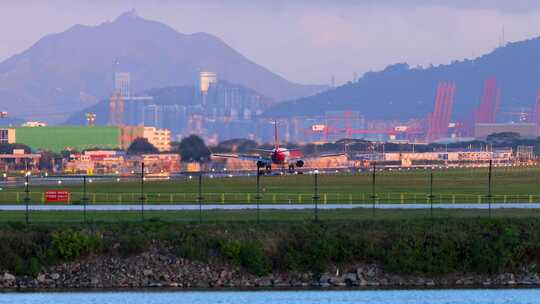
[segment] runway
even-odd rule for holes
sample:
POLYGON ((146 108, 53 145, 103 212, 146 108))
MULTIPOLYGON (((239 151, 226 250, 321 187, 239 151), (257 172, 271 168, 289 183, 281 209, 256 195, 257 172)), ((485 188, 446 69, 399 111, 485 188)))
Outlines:
MULTIPOLYGON (((145 204, 143 207, 139 204, 124 204, 120 205, 102 204, 90 204, 86 206, 82 205, 29 205, 29 210, 34 211, 60 211, 64 212, 87 211, 140 211, 142 207, 146 211, 177 211, 210 210, 237 211, 258 209, 256 204, 202 204, 201 206, 197 204, 145 204)), ((315 208, 315 204, 259 204, 260 210, 305 210, 315 208)), ((431 208, 430 204, 376 204, 375 209, 382 209, 409 210, 426 209, 431 208)), ((433 209, 472 209, 485 210, 489 209, 489 204, 479 204, 475 203, 465 204, 434 204, 433 209)), ((540 203, 495 203, 491 205, 491 209, 540 209, 540 203)), ((324 210, 343 210, 360 208, 367 209, 373 208, 372 204, 319 204, 318 208, 324 210)), ((23 204, 18 205, 0 205, 0 211, 25 211, 27 207, 23 204)))

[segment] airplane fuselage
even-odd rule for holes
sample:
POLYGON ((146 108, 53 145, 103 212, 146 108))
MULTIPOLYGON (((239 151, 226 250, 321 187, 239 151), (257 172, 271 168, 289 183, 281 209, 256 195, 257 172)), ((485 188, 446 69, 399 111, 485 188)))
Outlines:
POLYGON ((289 164, 289 160, 290 152, 288 149, 282 148, 277 148, 279 149, 275 149, 271 154, 271 157, 272 163, 278 165, 282 165, 289 164))

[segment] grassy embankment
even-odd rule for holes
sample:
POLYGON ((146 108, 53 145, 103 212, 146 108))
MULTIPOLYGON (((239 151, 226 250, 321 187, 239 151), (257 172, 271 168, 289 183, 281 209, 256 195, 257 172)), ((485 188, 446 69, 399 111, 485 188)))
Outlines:
POLYGON ((540 262, 540 221, 531 218, 497 219, 479 219, 475 221, 448 218, 435 220, 420 219, 410 220, 368 220, 360 222, 334 222, 316 223, 310 222, 254 225, 243 223, 189 225, 168 223, 156 220, 148 221, 143 224, 46 224, 26 226, 19 223, 0 224, 0 269, 5 269, 20 275, 36 275, 44 267, 62 262, 102 256, 129 256, 145 251, 151 246, 170 249, 180 257, 208 262, 236 264, 257 275, 265 275, 275 271, 308 271, 316 275, 325 271, 332 265, 337 265, 343 269, 356 263, 380 263, 386 271, 407 274, 425 274, 436 275, 452 273, 469 272, 490 274, 517 269, 520 265, 540 262))

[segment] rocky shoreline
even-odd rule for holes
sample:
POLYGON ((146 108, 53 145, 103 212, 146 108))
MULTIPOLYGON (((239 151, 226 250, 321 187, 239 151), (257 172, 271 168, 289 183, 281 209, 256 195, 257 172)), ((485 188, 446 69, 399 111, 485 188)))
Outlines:
POLYGON ((309 273, 276 273, 263 277, 257 277, 236 266, 211 264, 180 258, 170 253, 154 250, 126 258, 118 257, 89 257, 81 261, 65 263, 45 269, 35 277, 16 276, 8 272, 0 273, 0 290, 25 290, 36 289, 40 290, 101 289, 136 289, 153 288, 186 289, 296 289, 323 288, 377 289, 406 288, 470 288, 483 287, 487 288, 531 286, 540 286, 540 275, 534 271, 536 265, 530 265, 512 273, 503 273, 491 276, 472 274, 456 274, 434 277, 415 275, 401 275, 384 272, 377 264, 358 264, 340 268, 335 266, 329 272, 317 277, 309 273))

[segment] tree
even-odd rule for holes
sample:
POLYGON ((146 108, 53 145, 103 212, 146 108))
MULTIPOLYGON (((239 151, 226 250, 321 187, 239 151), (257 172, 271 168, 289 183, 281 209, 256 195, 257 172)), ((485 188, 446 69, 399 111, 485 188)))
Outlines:
POLYGON ((191 161, 204 162, 210 159, 211 152, 200 137, 196 135, 190 135, 190 136, 183 138, 178 147, 180 151, 178 151, 181 156, 182 160, 187 161, 191 161))
POLYGON ((127 153, 132 155, 149 154, 154 154, 159 153, 159 150, 154 146, 150 143, 148 141, 146 138, 136 138, 131 144, 128 149, 127 153))
POLYGON ((514 146, 515 143, 520 140, 520 134, 515 132, 502 132, 500 133, 494 133, 487 136, 486 141, 491 144, 495 146, 514 146))
POLYGON ((12 154, 13 152, 13 150, 24 150, 24 152, 28 154, 31 153, 31 148, 23 144, 16 143, 14 144, 0 144, 0 154, 12 154))

